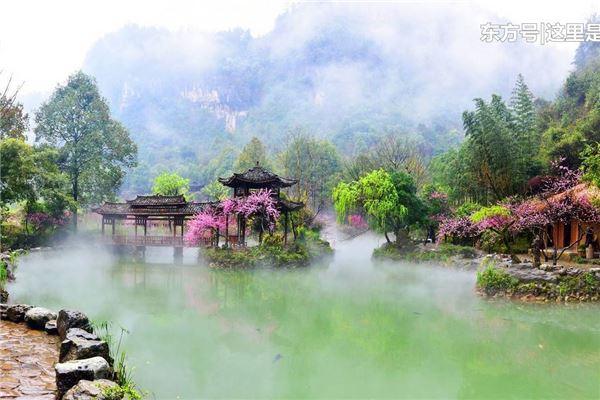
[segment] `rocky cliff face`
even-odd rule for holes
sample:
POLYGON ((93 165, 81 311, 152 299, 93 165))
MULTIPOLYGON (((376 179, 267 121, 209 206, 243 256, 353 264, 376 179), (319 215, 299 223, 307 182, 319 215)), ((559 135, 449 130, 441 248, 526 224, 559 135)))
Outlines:
POLYGON ((209 111, 217 118, 224 121, 226 131, 232 133, 236 131, 239 119, 244 117, 248 114, 246 110, 239 111, 233 110, 226 104, 221 101, 218 90, 212 89, 203 89, 200 87, 194 87, 182 90, 180 94, 183 98, 188 100, 193 103, 200 105, 200 107, 209 111))

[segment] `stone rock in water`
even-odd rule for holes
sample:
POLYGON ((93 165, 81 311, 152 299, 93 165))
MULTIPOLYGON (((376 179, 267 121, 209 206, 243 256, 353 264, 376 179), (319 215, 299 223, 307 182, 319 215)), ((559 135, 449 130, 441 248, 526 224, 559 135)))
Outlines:
POLYGON ((8 301, 9 293, 4 289, 0 288, 0 303, 5 303, 8 301))
POLYGON ((58 334, 57 324, 56 320, 49 320, 45 325, 44 329, 47 333, 51 335, 55 335, 58 334))
POLYGON ((30 305, 21 304, 17 304, 8 306, 7 313, 7 319, 13 322, 22 322, 24 318, 26 312, 34 307, 30 305))
POLYGON ((112 363, 112 360, 109 355, 109 348, 107 343, 99 338, 95 335, 79 328, 72 328, 67 331, 65 339, 60 346, 59 362, 64 362, 72 360, 76 360, 85 359, 93 357, 102 357, 110 363, 112 363))
POLYGON ((68 330, 72 328, 79 328, 91 333, 92 332, 92 328, 86 315, 78 311, 68 310, 60 310, 58 314, 57 323, 58 334, 63 341, 66 336, 68 330))
POLYGON ((25 314, 24 319, 28 326, 33 329, 42 330, 44 329, 47 322, 51 320, 55 320, 58 315, 54 312, 45 308, 39 307, 35 307, 28 310, 25 314))
POLYGON ((0 303, 0 320, 6 320, 7 318, 7 313, 8 305, 3 303, 0 303))
POLYGON ((59 398, 80 381, 83 380, 110 379, 112 376, 112 370, 106 360, 100 356, 86 359, 68 361, 64 363, 57 363, 55 366, 57 390, 58 394, 57 398, 59 398))
POLYGON ((66 392, 62 398, 62 400, 90 400, 94 399, 101 400, 109 400, 103 393, 107 388, 115 387, 119 386, 116 383, 105 379, 99 379, 94 381, 82 380, 66 392))

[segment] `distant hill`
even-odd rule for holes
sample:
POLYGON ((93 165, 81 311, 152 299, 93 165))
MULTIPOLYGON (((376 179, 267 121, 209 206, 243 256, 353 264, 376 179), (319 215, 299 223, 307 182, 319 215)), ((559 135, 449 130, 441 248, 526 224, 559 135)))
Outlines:
POLYGON ((552 99, 569 69, 573 54, 550 47, 520 43, 484 43, 480 41, 480 23, 503 21, 485 12, 466 5, 437 5, 401 4, 306 4, 298 6, 278 18, 273 31, 256 39, 244 30, 215 33, 190 31, 172 32, 160 29, 129 26, 107 36, 95 44, 86 58, 84 70, 95 76, 104 95, 109 99, 114 115, 129 128, 139 148, 140 166, 129 175, 125 190, 146 192, 154 175, 163 170, 176 171, 202 184, 229 167, 231 156, 226 153, 257 135, 273 152, 280 149, 291 131, 300 130, 332 140, 343 154, 351 155, 365 147, 384 130, 392 130, 423 139, 432 154, 460 141, 462 111, 470 107, 474 97, 488 97, 492 93, 508 94, 518 73, 522 73, 536 95, 552 99))

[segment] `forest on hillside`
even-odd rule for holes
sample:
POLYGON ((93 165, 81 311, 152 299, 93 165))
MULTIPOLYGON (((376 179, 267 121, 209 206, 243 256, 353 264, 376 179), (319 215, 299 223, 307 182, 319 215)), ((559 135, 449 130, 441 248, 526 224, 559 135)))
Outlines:
POLYGON ((459 144, 463 136, 461 112, 472 105, 472 99, 494 93, 509 96, 518 74, 522 73, 537 97, 552 99, 570 66, 556 49, 519 43, 504 44, 479 42, 479 23, 496 17, 481 9, 457 5, 407 5, 403 7, 383 6, 364 14, 362 6, 336 4, 316 8, 305 5, 296 6, 278 18, 272 31, 256 38, 243 30, 213 33, 189 31, 172 32, 155 28, 129 26, 106 36, 89 51, 83 70, 96 78, 101 92, 107 99, 113 115, 127 127, 139 148, 138 166, 129 172, 123 186, 123 195, 148 192, 155 176, 166 171, 175 172, 191 180, 195 187, 201 187, 230 172, 241 147, 257 136, 273 155, 282 151, 295 135, 302 134, 331 141, 342 156, 351 157, 363 152, 388 133, 415 140, 427 159, 459 144))

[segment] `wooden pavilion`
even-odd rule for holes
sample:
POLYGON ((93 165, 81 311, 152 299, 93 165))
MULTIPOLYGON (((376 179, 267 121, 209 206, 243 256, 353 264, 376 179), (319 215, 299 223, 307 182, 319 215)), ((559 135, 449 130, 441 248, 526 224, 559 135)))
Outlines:
MULTIPOLYGON (((249 195, 253 192, 262 189, 270 190, 276 201, 276 207, 284 215, 284 244, 287 244, 287 238, 289 227, 289 213, 300 209, 305 206, 303 203, 286 200, 281 197, 281 189, 293 186, 299 181, 279 176, 263 168, 257 161, 256 166, 242 173, 235 173, 231 176, 227 178, 218 178, 219 182, 228 187, 233 188, 233 197, 244 197, 249 195)), ((240 244, 245 246, 246 218, 242 215, 237 215, 237 236, 240 244)), ((226 220, 226 242, 229 235, 229 218, 227 215, 226 220)))
MULTIPOLYGON (((600 230, 600 223, 582 221, 572 218, 568 221, 564 222, 559 222, 546 226, 545 244, 545 248, 551 248, 556 246, 558 248, 567 248, 566 253, 571 254, 577 254, 579 246, 588 242, 591 247, 591 251, 588 258, 596 258, 600 257, 600 242, 599 238, 600 230), (592 235, 591 240, 586 239, 586 232, 591 228, 592 235), (546 239, 551 238, 551 243, 546 239)), ((600 189, 586 183, 582 183, 572 188, 550 197, 551 201, 559 202, 569 198, 573 201, 581 201, 585 198, 600 198, 600 189)), ((540 203, 540 207, 543 208, 547 206, 545 203, 540 203)))
MULTIPOLYGON (((184 240, 184 231, 186 222, 208 207, 212 207, 218 210, 222 207, 219 202, 187 202, 183 195, 172 196, 150 195, 139 195, 134 199, 122 203, 112 202, 106 202, 92 211, 102 215, 102 235, 105 235, 106 226, 110 226, 111 230, 110 243, 119 246, 134 246, 138 249, 144 251, 146 246, 174 246, 176 256, 181 255, 183 246, 193 246, 184 240), (158 221, 167 224, 173 235, 148 235, 148 223, 158 221), (116 234, 116 222, 126 224, 129 220, 134 226, 134 235, 116 234), (143 235, 139 235, 139 229, 143 229, 143 235)), ((297 180, 281 177, 263 168, 258 164, 254 167, 242 173, 234 173, 230 178, 219 178, 219 182, 228 187, 233 188, 233 197, 246 197, 258 189, 270 189, 276 201, 276 207, 284 217, 284 243, 287 244, 287 238, 289 227, 289 213, 301 209, 305 204, 289 201, 281 197, 281 189, 297 184, 297 180)), ((234 244, 246 246, 246 218, 242 215, 237 215, 237 232, 231 235, 229 231, 229 216, 226 216, 226 228, 225 237, 226 245, 234 244)), ((218 245, 219 232, 215 238, 205 238, 205 244, 218 245)))

